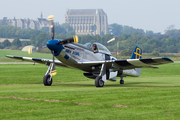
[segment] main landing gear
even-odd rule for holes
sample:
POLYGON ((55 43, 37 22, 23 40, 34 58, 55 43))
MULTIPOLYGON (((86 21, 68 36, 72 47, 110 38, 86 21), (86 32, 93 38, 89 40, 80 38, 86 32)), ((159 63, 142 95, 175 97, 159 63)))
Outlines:
POLYGON ((52 77, 51 73, 53 69, 54 65, 54 63, 51 63, 49 66, 49 67, 44 77, 43 76, 43 80, 44 86, 51 86, 52 82, 52 77))
POLYGON ((44 87, 45 86, 51 86, 52 82, 52 76, 50 75, 45 75, 43 78, 44 87))
POLYGON ((101 76, 97 76, 95 80, 95 86, 98 87, 103 87, 104 85, 104 81, 103 81, 101 76))
MULTIPOLYGON (((103 87, 104 86, 104 82, 106 82, 106 65, 104 64, 102 64, 101 70, 99 75, 96 77, 95 82, 95 86, 98 87, 103 87)), ((124 77, 125 77, 127 76, 122 74, 123 72, 124 71, 120 71, 120 84, 124 84, 123 76, 124 77)))
POLYGON ((95 82, 95 86, 98 87, 103 87, 104 86, 104 82, 106 82, 106 65, 104 64, 102 64, 101 70, 99 75, 96 77, 95 82))
MULTIPOLYGON (((104 81, 102 80, 102 76, 97 76, 95 80, 95 86, 98 87, 103 87, 104 85, 104 81)), ((124 82, 123 77, 127 77, 125 75, 121 75, 120 78, 121 78, 120 83, 120 84, 124 84, 124 82)))

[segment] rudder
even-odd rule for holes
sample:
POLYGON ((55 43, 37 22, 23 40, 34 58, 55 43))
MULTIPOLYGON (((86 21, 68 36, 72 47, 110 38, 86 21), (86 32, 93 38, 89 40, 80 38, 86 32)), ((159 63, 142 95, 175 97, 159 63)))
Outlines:
POLYGON ((140 47, 136 46, 134 50, 130 59, 138 59, 142 58, 142 49, 140 47))
MULTIPOLYGON (((142 49, 140 47, 136 46, 132 54, 131 59, 138 59, 142 58, 142 49)), ((140 76, 141 74, 141 68, 137 68, 133 69, 136 71, 136 76, 140 76)))

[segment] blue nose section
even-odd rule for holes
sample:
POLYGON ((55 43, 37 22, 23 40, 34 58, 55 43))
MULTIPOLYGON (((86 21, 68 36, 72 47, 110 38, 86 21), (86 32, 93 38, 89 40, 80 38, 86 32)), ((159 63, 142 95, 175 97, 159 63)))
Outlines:
POLYGON ((52 51, 54 51, 54 55, 57 56, 59 55, 64 48, 62 45, 57 45, 56 43, 60 42, 62 40, 58 40, 54 39, 55 40, 49 40, 46 44, 48 48, 52 51))

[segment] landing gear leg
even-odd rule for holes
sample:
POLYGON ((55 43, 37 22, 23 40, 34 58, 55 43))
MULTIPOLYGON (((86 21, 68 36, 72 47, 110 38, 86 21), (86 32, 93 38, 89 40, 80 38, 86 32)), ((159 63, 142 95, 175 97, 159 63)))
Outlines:
POLYGON ((51 72, 53 68, 54 64, 55 63, 51 63, 49 66, 49 67, 44 77, 43 76, 43 80, 44 86, 51 86, 52 82, 52 77, 51 72))
POLYGON ((95 82, 95 86, 98 87, 103 87, 104 86, 104 82, 106 82, 106 65, 104 64, 102 64, 101 70, 99 76, 96 77, 95 82))

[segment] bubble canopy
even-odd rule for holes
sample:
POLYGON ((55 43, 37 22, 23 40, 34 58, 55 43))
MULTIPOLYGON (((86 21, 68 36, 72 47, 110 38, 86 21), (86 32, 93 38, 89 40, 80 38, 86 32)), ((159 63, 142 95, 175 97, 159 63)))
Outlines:
POLYGON ((99 43, 93 42, 95 43, 85 43, 84 46, 88 47, 91 51, 92 49, 93 44, 96 44, 97 46, 98 52, 99 52, 111 55, 111 52, 103 45, 99 43))

